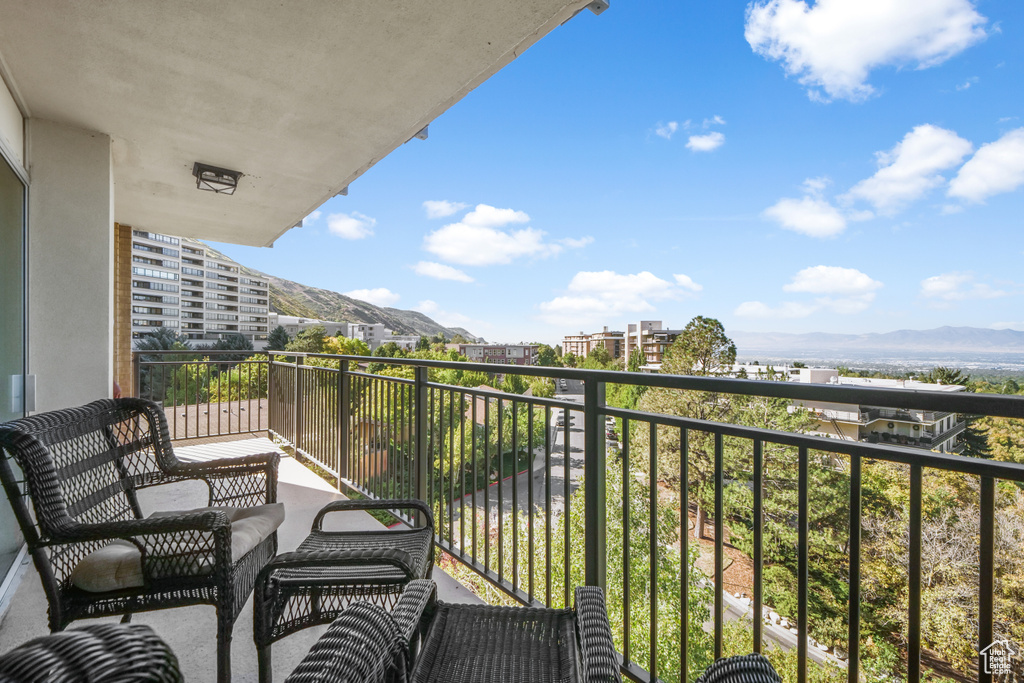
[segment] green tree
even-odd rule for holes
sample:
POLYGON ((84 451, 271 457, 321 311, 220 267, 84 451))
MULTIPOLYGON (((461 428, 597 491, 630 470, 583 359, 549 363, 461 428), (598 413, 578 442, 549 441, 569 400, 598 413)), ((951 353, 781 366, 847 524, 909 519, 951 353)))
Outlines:
POLYGON ((584 368, 589 369, 615 369, 617 364, 605 347, 601 345, 591 349, 579 365, 584 368))
POLYGON ((570 352, 570 353, 565 354, 562 358, 563 365, 566 367, 577 367, 578 359, 576 355, 570 352))
POLYGON ((420 336, 418 342, 417 340, 416 349, 418 351, 425 351, 430 349, 430 341, 429 337, 425 336, 420 336))
MULTIPOLYGON (((179 363, 194 357, 187 354, 149 354, 141 353, 140 358, 140 374, 139 381, 140 397, 160 401, 164 399, 172 379, 173 374, 180 365, 153 365, 157 363, 179 363)), ((155 328, 154 333, 136 340, 135 345, 136 350, 141 352, 152 351, 167 351, 174 350, 187 352, 192 350, 191 342, 184 334, 180 334, 170 328, 155 328)))
POLYGON ((554 348, 546 344, 538 344, 537 356, 537 360, 536 364, 540 366, 551 367, 559 367, 561 364, 554 348))
POLYGON ((316 325, 303 330, 299 331, 293 340, 286 345, 285 350, 289 351, 311 353, 323 353, 325 348, 326 331, 323 325, 316 325))
MULTIPOLYGON (((716 319, 698 316, 690 321, 664 355, 661 372, 668 374, 707 376, 724 376, 731 372, 736 356, 736 345, 726 336, 723 325, 716 319)), ((658 446, 659 477, 678 486, 690 486, 697 508, 694 538, 702 538, 707 518, 707 511, 714 503, 714 440, 711 434, 704 432, 692 432, 689 441, 689 482, 678 482, 680 459, 679 429, 664 429, 659 431, 658 446)), ((722 422, 730 421, 733 405, 714 392, 652 388, 641 397, 639 408, 645 411, 722 422)), ((644 459, 648 451, 649 437, 647 430, 638 430, 635 457, 644 459)))
POLYGON ((266 350, 274 350, 283 351, 291 340, 290 336, 282 325, 278 325, 268 334, 266 350))

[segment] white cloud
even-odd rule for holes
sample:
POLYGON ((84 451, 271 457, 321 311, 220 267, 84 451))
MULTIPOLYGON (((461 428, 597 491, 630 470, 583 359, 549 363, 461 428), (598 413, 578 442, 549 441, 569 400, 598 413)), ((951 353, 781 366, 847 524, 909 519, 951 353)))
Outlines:
POLYGON ((702 285, 696 283, 688 276, 684 274, 674 274, 673 276, 677 285, 694 292, 702 291, 702 285))
POLYGON ((357 212, 349 214, 340 213, 329 215, 327 219, 328 228, 331 233, 344 239, 354 240, 366 238, 374 234, 373 228, 376 224, 376 220, 357 212))
POLYGON ((581 238, 564 238, 558 241, 560 244, 571 249, 582 248, 594 242, 594 238, 591 236, 586 236, 581 238))
POLYGON ((979 79, 975 76, 968 79, 962 84, 956 85, 956 90, 961 91, 969 89, 973 84, 977 83, 979 79))
POLYGON ((379 306, 391 306, 400 299, 399 295, 385 288, 375 288, 371 289, 358 289, 343 293, 345 296, 370 303, 379 306))
POLYGON ((777 307, 771 307, 759 301, 748 301, 740 304, 734 311, 734 315, 749 318, 778 319, 783 318, 787 319, 807 317, 817 310, 816 306, 794 302, 785 302, 777 307))
POLYGON ((448 200, 428 200, 423 202, 423 206, 426 212, 428 218, 432 219, 446 217, 454 214, 468 207, 465 203, 446 201, 448 200))
POLYGON ((679 126, 678 122, 674 121, 671 121, 666 124, 660 124, 654 129, 655 134, 666 139, 671 139, 672 135, 676 132, 679 126))
POLYGON ((525 212, 511 209, 500 209, 484 204, 479 204, 464 217, 462 222, 467 225, 477 227, 488 227, 493 228, 502 227, 511 223, 524 223, 529 222, 530 218, 525 212))
POLYGON ((805 197, 801 199, 785 198, 781 199, 774 205, 764 210, 763 216, 777 222, 783 228, 817 238, 834 237, 846 229, 846 220, 840 212, 826 200, 812 197, 805 197))
POLYGON ((949 130, 927 124, 916 127, 904 136, 903 140, 889 151, 876 153, 880 168, 874 175, 856 184, 845 197, 864 199, 881 212, 891 214, 908 203, 919 198, 933 188, 946 182, 939 172, 957 165, 973 150, 971 143, 949 130))
POLYGON ((857 269, 820 265, 803 269, 794 275, 790 283, 782 287, 785 292, 825 295, 816 297, 812 302, 786 301, 774 307, 759 301, 742 302, 733 313, 738 316, 752 318, 803 318, 820 311, 849 315, 861 312, 867 309, 875 299, 877 289, 882 288, 882 284, 857 269))
POLYGON ((321 218, 322 214, 321 210, 314 210, 303 219, 302 224, 304 226, 310 225, 316 222, 321 218))
POLYGON ((476 266, 506 264, 522 257, 545 258, 559 254, 565 247, 576 248, 585 245, 590 238, 575 239, 569 238, 556 243, 545 241, 545 232, 529 227, 516 230, 506 231, 499 229, 510 223, 523 223, 529 221, 529 216, 524 212, 511 209, 500 209, 480 203, 458 223, 449 224, 425 236, 423 245, 425 250, 450 263, 476 266))
POLYGON ((964 164, 951 182, 947 193, 950 197, 954 197, 972 202, 981 202, 993 195, 1012 191, 1024 184, 1024 128, 1018 128, 1007 133, 997 140, 982 146, 973 157, 964 164))
POLYGON ((439 306, 434 300, 422 300, 413 309, 416 310, 427 315, 437 312, 439 310, 439 306))
POLYGON ((434 262, 420 261, 413 268, 417 274, 443 280, 449 280, 468 283, 473 282, 474 278, 462 271, 450 266, 434 262))
POLYGON ((457 326, 464 327, 471 325, 477 326, 481 323, 459 313, 442 310, 440 306, 433 300, 422 300, 412 309, 430 317, 444 326, 453 327, 457 326))
POLYGON ((520 257, 546 258, 561 253, 562 245, 545 242, 543 231, 527 228, 507 233, 497 229, 467 225, 463 223, 454 223, 429 234, 424 238, 424 248, 429 252, 448 262, 464 265, 478 266, 507 264, 520 257))
POLYGON ((868 293, 882 287, 882 283, 874 280, 859 270, 841 267, 820 265, 803 269, 793 276, 792 281, 783 287, 784 292, 800 292, 820 294, 841 294, 848 295, 868 293))
POLYGON ((704 120, 702 126, 706 129, 713 125, 726 125, 726 122, 722 116, 716 114, 712 117, 704 120))
POLYGON ((745 36, 754 52, 768 59, 782 62, 787 74, 797 77, 812 99, 840 98, 861 102, 875 91, 867 81, 870 72, 879 67, 913 65, 920 70, 941 63, 985 38, 985 18, 978 13, 970 0, 903 0, 819 0, 811 7, 803 0, 756 0, 747 6, 745 36))
POLYGON ((701 287, 684 275, 675 275, 676 285, 645 271, 634 274, 620 274, 608 270, 595 272, 581 271, 574 276, 567 287, 567 294, 540 304, 541 318, 551 324, 586 323, 595 322, 626 313, 654 311, 653 301, 676 300, 692 296, 691 292, 699 291, 701 287))
POLYGON ((703 135, 693 135, 689 137, 686 147, 691 150, 697 152, 709 152, 714 150, 721 146, 725 141, 725 136, 721 132, 716 131, 703 135))
POLYGON ((803 187, 804 192, 815 197, 820 197, 826 188, 832 184, 832 180, 826 176, 821 176, 814 178, 808 178, 804 180, 803 187))
POLYGON ((1007 292, 995 289, 985 283, 976 282, 973 273, 967 272, 951 272, 927 278, 921 282, 921 297, 928 299, 933 299, 938 306, 948 306, 951 302, 973 299, 991 299, 1006 296, 1007 292))

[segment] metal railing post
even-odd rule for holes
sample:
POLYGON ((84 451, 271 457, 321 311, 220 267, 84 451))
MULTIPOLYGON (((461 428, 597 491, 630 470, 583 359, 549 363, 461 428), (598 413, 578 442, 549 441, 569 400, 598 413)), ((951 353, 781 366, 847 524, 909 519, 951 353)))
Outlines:
MULTIPOLYGON (((427 418, 428 400, 428 367, 416 366, 415 371, 414 399, 415 421, 415 497, 431 505, 427 499, 429 463, 427 443, 428 422, 427 418)), ((425 524, 422 513, 417 513, 418 523, 425 524)))
POLYGON ((266 358, 267 386, 267 436, 270 437, 270 431, 273 430, 275 424, 273 407, 274 403, 274 393, 272 363, 273 357, 269 351, 265 352, 266 358))
POLYGON ((349 411, 350 378, 347 360, 341 359, 339 364, 338 400, 337 413, 339 421, 338 438, 338 488, 340 489, 342 479, 348 478, 349 442, 350 419, 349 411))
POLYGON ((141 397, 141 354, 135 351, 132 355, 132 382, 133 386, 130 395, 137 398, 141 397))
POLYGON ((293 410, 293 446, 296 451, 300 449, 302 431, 301 422, 302 373, 301 368, 304 362, 304 356, 296 356, 295 367, 294 395, 293 410))
MULTIPOLYGON (((584 440, 585 460, 584 468, 585 520, 585 581, 588 586, 597 586, 605 590, 607 571, 606 536, 606 442, 604 434, 605 383, 588 378, 584 383, 584 440)), ((564 495, 569 496, 568 484, 564 495)))

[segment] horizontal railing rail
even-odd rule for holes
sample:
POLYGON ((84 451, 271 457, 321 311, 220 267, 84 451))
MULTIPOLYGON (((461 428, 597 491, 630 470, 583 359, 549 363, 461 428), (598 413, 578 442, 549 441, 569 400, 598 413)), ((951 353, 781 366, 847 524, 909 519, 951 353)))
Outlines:
POLYGON ((373 498, 418 497, 432 505, 438 546, 460 566, 510 598, 525 604, 566 605, 577 582, 605 587, 623 673, 639 681, 691 679, 701 666, 702 610, 708 611, 710 653, 716 658, 726 654, 727 613, 736 603, 726 592, 726 550, 735 556, 737 539, 745 539, 752 568, 750 650, 763 651, 769 642, 797 651, 796 681, 808 681, 808 665, 837 660, 810 646, 812 601, 826 576, 845 584, 846 681, 862 681, 863 524, 865 477, 877 477, 884 466, 906 487, 906 505, 894 511, 906 528, 906 602, 903 669, 909 680, 919 680, 922 666, 922 550, 926 487, 938 471, 974 478, 977 515, 977 651, 994 641, 996 485, 1001 481, 1024 484, 1024 465, 885 443, 843 440, 770 428, 609 406, 605 398, 611 384, 699 394, 698 408, 713 416, 725 396, 852 404, 1011 418, 1024 418, 1024 399, 1009 396, 873 388, 456 362, 271 352, 269 366, 270 428, 348 489, 373 498), (501 392, 487 387, 458 386, 430 379, 431 370, 581 380, 584 392, 574 401, 501 392), (780 566, 795 575, 795 640, 765 622, 765 569, 780 566), (829 565, 822 560, 821 539, 846 548, 847 561, 829 565), (704 551, 704 518, 713 528, 710 560, 698 571, 704 551), (835 493, 838 507, 821 510, 822 488, 835 493), (367 363, 377 363, 386 374, 364 371, 367 363))
POLYGON ((183 349, 179 350, 133 350, 133 387, 129 390, 136 396, 156 401, 164 407, 172 440, 180 440, 266 432, 268 419, 267 387, 269 383, 267 354, 254 351, 232 351, 183 349))

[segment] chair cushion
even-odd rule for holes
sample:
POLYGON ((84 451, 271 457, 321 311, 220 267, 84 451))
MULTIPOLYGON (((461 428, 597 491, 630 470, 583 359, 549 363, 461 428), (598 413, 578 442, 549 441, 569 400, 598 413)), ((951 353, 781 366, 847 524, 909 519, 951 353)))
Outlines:
MULTIPOLYGON (((140 587, 144 585, 140 550, 129 541, 118 539, 92 552, 79 562, 72 573, 71 580, 76 587, 89 592, 101 592, 140 587)), ((237 562, 271 535, 282 523, 285 515, 283 503, 275 503, 248 508, 208 507, 184 511, 160 511, 152 513, 151 518, 174 516, 195 512, 218 510, 225 512, 231 525, 231 544, 232 562, 237 562)), ((195 574, 209 573, 209 564, 196 567, 195 574)))

